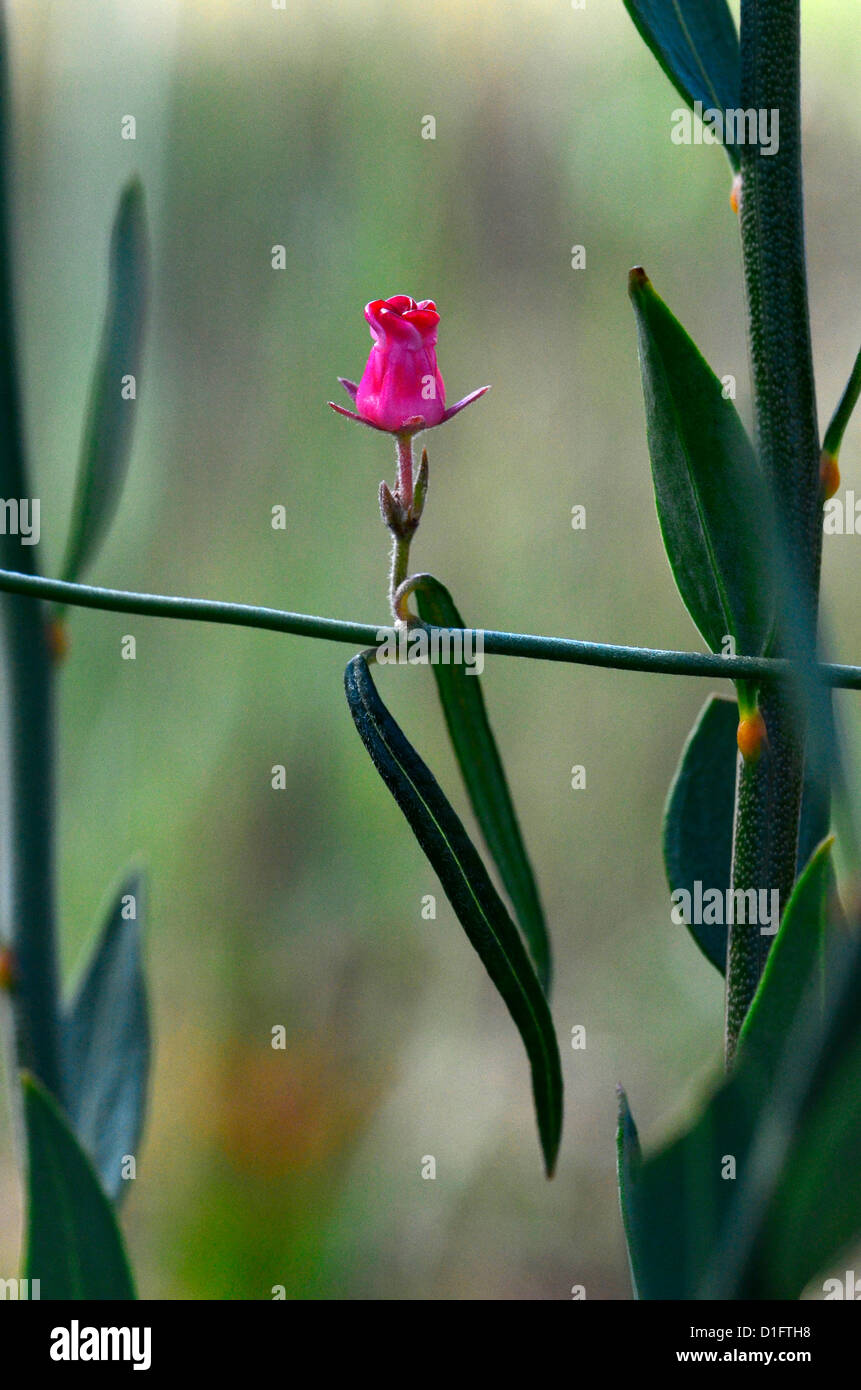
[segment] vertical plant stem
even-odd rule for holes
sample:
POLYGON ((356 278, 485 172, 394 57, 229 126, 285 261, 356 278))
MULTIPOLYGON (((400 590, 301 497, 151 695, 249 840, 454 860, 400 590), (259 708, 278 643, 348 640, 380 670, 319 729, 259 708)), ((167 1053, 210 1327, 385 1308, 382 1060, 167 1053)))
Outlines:
POLYGON ((397 495, 406 513, 411 510, 413 501, 413 465, 412 436, 408 433, 401 433, 396 436, 398 465, 397 495))
MULTIPOLYGON (((52 673, 46 639, 43 605, 4 595, 0 612, 0 668, 8 776, 5 792, 7 878, 2 939, 9 956, 12 981, 2 1005, 10 1040, 13 1069, 28 1068, 57 1096, 60 1088, 57 973, 54 922, 54 861, 53 708, 52 673)), ((17 373, 10 246, 9 171, 9 102, 5 16, 0 4, 0 497, 29 500, 17 373)), ((34 573, 33 547, 23 545, 18 535, 0 535, 0 564, 34 573)))
POLYGON ((393 542, 391 567, 390 576, 390 605, 395 622, 400 620, 396 598, 397 591, 408 576, 411 536, 404 536, 394 535, 393 542))
MULTIPOLYGON (((395 496, 402 509, 403 517, 408 520, 412 513, 414 497, 414 477, 412 435, 406 432, 396 434, 397 462, 397 477, 395 496)), ((394 532, 390 578, 390 603, 394 619, 398 621, 398 612, 395 597, 397 590, 408 576, 410 548, 414 527, 400 532, 394 532)))
MULTIPOLYGON (((778 524, 794 581, 792 594, 782 590, 782 602, 794 604, 790 648, 814 650, 822 538, 818 432, 809 322, 804 234, 800 128, 800 0, 741 0, 742 107, 769 114, 773 134, 775 119, 779 120, 778 152, 766 156, 754 142, 742 146, 741 232, 747 300, 759 456, 773 492, 778 524)), ((786 690, 775 685, 762 692, 761 707, 768 733, 768 748, 757 764, 740 764, 737 785, 732 878, 734 889, 777 889, 784 908, 794 882, 804 762, 804 716, 786 690)), ((738 924, 730 927, 727 973, 726 1047, 728 1063, 732 1059, 740 1029, 762 971, 770 941, 755 925, 738 924)))

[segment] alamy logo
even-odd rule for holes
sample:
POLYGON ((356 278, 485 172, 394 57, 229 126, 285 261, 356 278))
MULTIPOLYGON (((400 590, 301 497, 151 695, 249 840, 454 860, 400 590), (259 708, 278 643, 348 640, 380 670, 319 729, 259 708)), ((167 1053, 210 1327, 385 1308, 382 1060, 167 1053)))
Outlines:
POLYGON ((826 1279, 823 1284, 823 1289, 825 1301, 834 1300, 861 1301, 861 1278, 856 1278, 855 1270, 847 1270, 843 1280, 835 1277, 826 1279))
POLYGON ((23 545, 37 545, 40 538, 40 499, 4 499, 0 498, 0 535, 18 535, 23 545))
POLYGON ((777 931, 780 919, 779 889, 705 889, 701 881, 695 880, 692 893, 686 889, 675 889, 671 895, 671 918, 675 925, 759 925, 761 935, 774 935, 777 931))
POLYGON ((26 1279, 11 1278, 9 1279, 0 1279, 0 1300, 29 1301, 41 1299, 40 1279, 26 1279))
POLYGON ((701 101, 694 101, 693 111, 687 108, 676 108, 671 114, 672 127, 671 138, 675 144, 696 144, 757 145, 764 156, 777 155, 779 148, 779 109, 733 109, 703 108, 701 101))
POLYGON ((51 1337, 50 1358, 56 1361, 132 1361, 134 1370, 148 1370, 151 1365, 151 1328, 146 1328, 80 1326, 78 1319, 73 1319, 69 1327, 57 1326, 52 1330, 51 1337))
POLYGON ((452 629, 399 626, 397 630, 383 627, 376 634, 377 643, 376 660, 378 664, 464 665, 467 675, 481 675, 484 668, 484 647, 482 631, 452 629))

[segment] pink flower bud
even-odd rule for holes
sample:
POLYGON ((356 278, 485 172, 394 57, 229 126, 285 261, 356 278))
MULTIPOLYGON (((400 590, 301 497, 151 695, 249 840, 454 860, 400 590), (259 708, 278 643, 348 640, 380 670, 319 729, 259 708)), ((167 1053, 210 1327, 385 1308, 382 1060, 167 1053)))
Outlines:
POLYGON ((410 434, 442 424, 490 388, 480 388, 446 411, 444 382, 437 365, 436 348, 439 315, 433 300, 416 301, 408 296, 398 295, 385 300, 376 300, 365 306, 364 314, 370 328, 373 345, 359 386, 343 378, 339 379, 354 401, 356 413, 329 402, 336 411, 382 431, 398 434, 410 434))
POLYGON ((397 432, 420 424, 427 429, 441 422, 445 409, 445 387, 435 359, 439 315, 431 300, 417 302, 406 296, 395 296, 389 299, 373 301, 364 310, 374 343, 356 394, 356 410, 365 419, 388 431, 397 432))

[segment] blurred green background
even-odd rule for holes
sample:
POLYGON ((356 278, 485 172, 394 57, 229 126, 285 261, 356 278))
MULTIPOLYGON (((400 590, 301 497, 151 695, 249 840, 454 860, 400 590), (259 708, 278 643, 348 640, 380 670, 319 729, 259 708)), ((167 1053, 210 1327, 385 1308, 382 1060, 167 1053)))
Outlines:
MULTIPOLYGON (((108 230, 121 184, 136 170, 145 181, 154 247, 154 298, 131 481, 92 582, 256 602, 365 621, 386 621, 387 540, 375 503, 379 480, 395 471, 389 442, 328 412, 336 375, 359 376, 369 347, 363 303, 398 292, 436 299, 442 315, 439 357, 450 401, 489 381, 494 391, 454 423, 428 437, 432 487, 413 562, 438 574, 473 624, 658 646, 700 646, 672 584, 654 517, 627 271, 641 262, 718 372, 736 375, 743 414, 749 397, 740 260, 728 165, 718 149, 672 145, 670 114, 680 103, 617 0, 449 3, 295 0, 282 12, 265 0, 77 0, 33 6, 9 5, 15 105, 19 309, 31 454, 42 511, 41 567, 55 573, 64 544, 88 374, 101 320, 108 230), (273 505, 287 506, 287 532, 270 528, 273 505), (123 115, 136 116, 137 140, 119 138, 123 115), (286 246, 287 270, 271 269, 272 245, 286 246), (585 532, 569 525, 575 503, 587 507, 585 532), (571 269, 572 245, 586 246, 586 269, 571 269), (426 114, 436 117, 436 140, 420 138, 426 114)), ((292 1297, 504 1298, 630 1297, 614 1174, 615 1082, 624 1081, 647 1146, 678 1124, 720 1062, 722 984, 670 915, 660 856, 661 807, 683 741, 710 687, 700 682, 489 657, 483 685, 542 890, 557 954, 554 1010, 563 1051, 567 1113, 558 1177, 543 1180, 525 1058, 516 1032, 356 736, 342 694, 347 647, 275 635, 76 612, 62 684, 60 801, 63 964, 72 975, 128 860, 144 861, 151 877, 147 941, 156 1047, 151 1116, 124 1222, 143 1295, 164 1298, 267 1298, 277 1283, 292 1297), (120 660, 120 636, 137 635, 137 662, 120 660), (422 920, 421 896, 438 893, 437 920, 422 920), (571 791, 572 764, 586 765, 587 789, 571 791), (285 764, 287 791, 272 791, 270 769, 285 764), (287 1027, 287 1051, 269 1046, 274 1024, 287 1027), (436 1156, 437 1180, 420 1179, 425 1154, 436 1156), (587 1028, 585 1052, 569 1046, 575 1024, 587 1028)), ((857 351, 861 50, 855 0, 805 4, 806 185, 813 325, 822 414, 830 413, 857 351)), ((426 668, 384 671, 380 689, 471 825, 426 668)), ((824 600, 840 658, 861 661, 857 617, 861 537, 826 539, 824 600)), ((20 1208, 8 1127, 0 1144, 0 1274, 16 1270, 20 1208)), ((854 423, 841 456, 846 486, 861 474, 861 434, 854 423)))

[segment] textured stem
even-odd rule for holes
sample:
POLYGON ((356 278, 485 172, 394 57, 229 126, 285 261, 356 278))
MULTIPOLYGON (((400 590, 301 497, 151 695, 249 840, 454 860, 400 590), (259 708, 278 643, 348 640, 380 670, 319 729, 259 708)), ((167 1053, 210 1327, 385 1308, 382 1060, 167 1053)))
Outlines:
MULTIPOLYGON (((60 1087, 57 1009, 57 974, 54 926, 54 823, 52 674, 46 639, 42 604, 6 595, 2 604, 2 693, 9 776, 5 791, 7 880, 2 934, 11 980, 3 1011, 10 1036, 14 1070, 28 1068, 56 1095, 60 1087)), ((5 499, 30 499, 23 445, 15 349, 8 194, 8 106, 5 23, 0 12, 0 301, 0 494, 5 499)), ((33 571, 33 550, 15 534, 0 535, 0 557, 4 566, 33 571)))
MULTIPOLYGON (((234 626, 339 642, 358 647, 374 644, 382 623, 371 624, 224 601, 116 590, 0 570, 0 592, 22 595, 72 607, 135 614, 142 616, 234 626)), ((786 658, 747 657, 608 644, 561 637, 472 628, 464 630, 475 637, 480 631, 486 654, 557 662, 650 674, 765 683, 793 681, 794 667, 786 658)), ((861 690, 861 666, 823 662, 815 667, 816 679, 830 689, 861 690)))
MULTIPOLYGON (((741 0, 742 107, 768 113, 773 133, 775 118, 779 120, 778 152, 765 155, 757 144, 742 145, 741 224, 759 457, 771 486, 792 585, 781 583, 782 602, 793 605, 792 622, 778 620, 778 642, 800 654, 814 649, 822 536, 818 433, 809 323, 803 217, 800 127, 800 0, 741 0)), ((804 716, 797 703, 774 689, 764 692, 761 705, 768 732, 768 750, 756 764, 739 767, 732 872, 733 888, 778 889, 783 909, 794 881, 804 762, 804 716)), ((741 924, 730 928, 727 976, 726 1051, 731 1061, 740 1028, 759 980, 769 943, 756 926, 741 924)))

